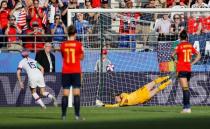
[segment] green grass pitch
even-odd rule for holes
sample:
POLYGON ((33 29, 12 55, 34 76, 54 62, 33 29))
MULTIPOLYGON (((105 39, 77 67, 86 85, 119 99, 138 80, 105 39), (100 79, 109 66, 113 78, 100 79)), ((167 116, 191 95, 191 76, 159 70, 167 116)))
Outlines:
POLYGON ((0 107, 0 129, 210 129, 210 107, 192 107, 192 114, 180 114, 181 107, 175 106, 161 107, 163 106, 157 106, 139 107, 135 106, 133 107, 127 107, 107 109, 108 108, 86 107, 81 108, 81 114, 87 119, 84 121, 75 121, 73 115, 73 109, 69 107, 68 113, 68 117, 66 121, 60 120, 60 108, 49 107, 45 110, 42 110, 38 107, 0 107))

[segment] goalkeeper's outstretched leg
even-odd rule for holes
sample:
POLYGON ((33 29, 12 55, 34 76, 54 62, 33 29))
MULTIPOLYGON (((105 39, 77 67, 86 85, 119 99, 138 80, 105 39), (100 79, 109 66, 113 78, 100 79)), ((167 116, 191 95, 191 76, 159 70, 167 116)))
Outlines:
POLYGON ((156 87, 150 91, 150 97, 152 97, 158 93, 166 88, 166 87, 172 83, 172 80, 168 80, 163 83, 158 87, 156 87))
POLYGON ((148 95, 147 100, 149 100, 155 95, 166 88, 166 87, 172 83, 172 79, 171 81, 170 76, 166 76, 162 77, 159 77, 154 80, 153 81, 149 83, 144 86, 148 91, 147 92, 148 95), (156 85, 161 84, 158 86, 156 85))
POLYGON ((170 78, 169 76, 165 76, 163 77, 159 77, 154 80, 151 82, 145 85, 144 87, 148 87, 147 88, 149 91, 153 89, 154 89, 154 88, 156 85, 161 83, 166 80, 170 78))

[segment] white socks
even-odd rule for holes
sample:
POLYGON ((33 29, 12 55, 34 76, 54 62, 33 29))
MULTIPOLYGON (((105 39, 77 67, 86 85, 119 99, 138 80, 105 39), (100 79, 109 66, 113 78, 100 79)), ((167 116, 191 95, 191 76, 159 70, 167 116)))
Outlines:
POLYGON ((41 107, 45 107, 45 105, 37 93, 36 92, 32 94, 33 97, 37 103, 41 105, 41 107))
POLYGON ((44 92, 43 95, 44 96, 50 98, 51 99, 55 98, 48 92, 44 92))
MULTIPOLYGON (((39 105, 43 108, 46 108, 45 104, 43 102, 37 93, 36 92, 32 94, 33 97, 38 104, 41 104, 39 105)), ((56 100, 55 97, 48 92, 44 92, 43 95, 44 96, 49 98, 55 102, 56 104, 56 100)))

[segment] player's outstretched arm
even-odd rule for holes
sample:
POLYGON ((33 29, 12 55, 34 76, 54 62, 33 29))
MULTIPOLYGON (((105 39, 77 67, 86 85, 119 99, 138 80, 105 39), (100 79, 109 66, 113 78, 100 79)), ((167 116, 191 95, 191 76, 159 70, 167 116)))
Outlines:
POLYGON ((104 107, 109 108, 110 108, 120 107, 120 104, 118 103, 116 104, 105 104, 104 107))
POLYGON ((20 73, 21 75, 21 69, 18 69, 17 72, 17 76, 19 83, 20 88, 23 89, 24 87, 21 77, 20 73))
POLYGON ((111 108, 118 107, 121 106, 117 103, 118 104, 105 104, 100 100, 96 100, 96 106, 98 107, 102 107, 111 108))
POLYGON ((171 58, 174 62, 175 60, 174 56, 176 55, 176 50, 174 50, 171 55, 171 58))

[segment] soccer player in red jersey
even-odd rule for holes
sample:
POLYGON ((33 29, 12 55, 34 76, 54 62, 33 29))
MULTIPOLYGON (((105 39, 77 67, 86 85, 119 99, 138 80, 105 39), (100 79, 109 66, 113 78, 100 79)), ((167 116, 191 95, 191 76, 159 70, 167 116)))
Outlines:
POLYGON ((183 109, 181 113, 191 113, 190 102, 189 84, 190 79, 191 75, 191 66, 193 65, 200 60, 201 56, 199 52, 194 48, 193 49, 193 45, 187 41, 188 39, 187 33, 184 29, 180 34, 180 38, 181 42, 178 45, 172 54, 172 58, 176 63, 176 68, 178 75, 179 81, 183 91, 183 109), (196 55, 195 59, 193 61, 192 59, 192 55, 196 55), (177 55, 177 60, 176 62, 174 56, 177 55))
POLYGON ((75 115, 75 119, 77 120, 81 119, 80 114, 80 97, 81 77, 81 68, 80 61, 83 60, 84 56, 84 49, 81 42, 75 40, 76 38, 76 28, 72 25, 68 27, 68 33, 69 39, 68 41, 64 41, 61 45, 61 52, 63 60, 62 75, 63 96, 62 99, 62 119, 64 120, 66 119, 66 115, 68 103, 69 90, 72 85, 73 87, 74 105, 75 115))

